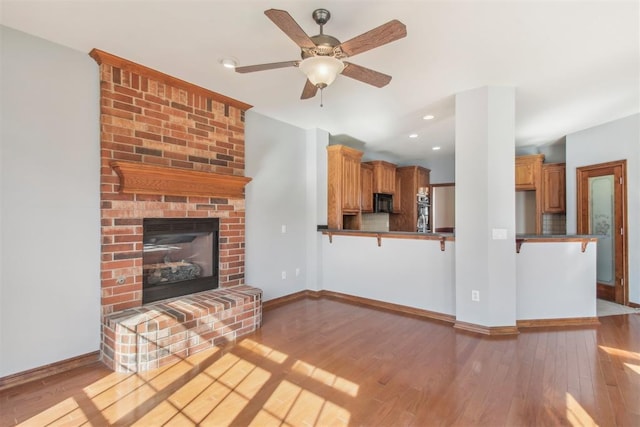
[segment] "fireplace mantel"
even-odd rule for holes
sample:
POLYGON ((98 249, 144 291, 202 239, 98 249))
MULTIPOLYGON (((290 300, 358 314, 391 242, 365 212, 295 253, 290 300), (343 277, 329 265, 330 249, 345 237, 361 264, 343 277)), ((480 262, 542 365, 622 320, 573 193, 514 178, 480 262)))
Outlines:
POLYGON ((151 165, 139 163, 116 161, 112 161, 111 165, 120 178, 120 192, 131 194, 135 193, 142 194, 170 195, 179 196, 199 196, 229 198, 244 198, 244 186, 251 181, 249 177, 230 175, 151 165))

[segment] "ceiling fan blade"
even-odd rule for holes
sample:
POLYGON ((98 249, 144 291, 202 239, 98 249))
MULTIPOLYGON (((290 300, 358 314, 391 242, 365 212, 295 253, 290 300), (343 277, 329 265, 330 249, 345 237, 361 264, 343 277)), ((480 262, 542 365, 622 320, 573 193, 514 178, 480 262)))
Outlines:
POLYGON ((394 41, 407 36, 406 26, 398 20, 392 20, 378 27, 349 40, 341 44, 342 51, 349 56, 355 55, 394 41))
POLYGON ((289 13, 283 10, 269 9, 264 12, 277 26, 299 46, 302 48, 316 48, 315 44, 291 16, 289 13))
POLYGON ((318 88, 314 85, 307 79, 307 80, 301 95, 301 99, 307 99, 312 98, 316 95, 318 88))
POLYGON ((391 81, 392 77, 388 75, 348 62, 344 62, 345 67, 341 74, 360 81, 374 86, 380 88, 386 85, 391 81))
POLYGON ((296 67, 300 61, 289 61, 272 63, 253 65, 249 66, 237 67, 236 66, 235 71, 239 73, 247 73, 266 70, 282 68, 291 67, 296 67))

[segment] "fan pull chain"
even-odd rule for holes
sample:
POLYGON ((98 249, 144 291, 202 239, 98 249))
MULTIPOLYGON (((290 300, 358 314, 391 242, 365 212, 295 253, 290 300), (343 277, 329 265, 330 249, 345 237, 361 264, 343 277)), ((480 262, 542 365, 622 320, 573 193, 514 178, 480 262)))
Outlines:
POLYGON ((321 88, 320 91, 320 106, 322 109, 323 105, 323 88, 321 88))

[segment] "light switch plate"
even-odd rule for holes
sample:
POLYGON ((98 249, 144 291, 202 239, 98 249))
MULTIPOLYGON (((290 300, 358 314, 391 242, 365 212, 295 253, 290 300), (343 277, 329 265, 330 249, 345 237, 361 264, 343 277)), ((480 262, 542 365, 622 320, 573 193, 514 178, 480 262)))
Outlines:
POLYGON ((495 240, 506 240, 507 238, 507 230, 505 229, 492 229, 492 239, 495 240))

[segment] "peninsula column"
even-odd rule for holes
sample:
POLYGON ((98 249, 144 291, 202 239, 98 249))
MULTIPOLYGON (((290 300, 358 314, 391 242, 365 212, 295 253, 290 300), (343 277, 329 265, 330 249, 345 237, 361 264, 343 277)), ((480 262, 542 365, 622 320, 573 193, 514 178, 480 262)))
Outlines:
POLYGON ((488 334, 502 334, 517 333, 516 322, 516 280, 514 158, 515 89, 508 87, 482 87, 456 95, 455 153, 456 213, 455 275, 456 289, 456 328, 465 329, 488 334), (476 295, 479 301, 472 301, 472 295, 476 295))

